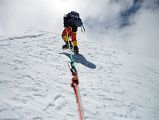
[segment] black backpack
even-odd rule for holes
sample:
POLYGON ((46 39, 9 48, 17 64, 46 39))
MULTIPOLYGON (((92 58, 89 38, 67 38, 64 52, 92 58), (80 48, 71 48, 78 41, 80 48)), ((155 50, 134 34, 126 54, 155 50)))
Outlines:
POLYGON ((77 27, 81 27, 83 24, 81 18, 79 17, 79 13, 75 12, 76 11, 72 11, 65 16, 64 17, 64 26, 67 27, 70 25, 68 24, 73 24, 77 27))

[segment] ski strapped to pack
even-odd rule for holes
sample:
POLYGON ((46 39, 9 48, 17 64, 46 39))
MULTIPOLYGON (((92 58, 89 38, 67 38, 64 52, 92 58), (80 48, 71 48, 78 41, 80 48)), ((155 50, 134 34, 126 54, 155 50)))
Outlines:
POLYGON ((85 31, 85 28, 83 24, 82 23, 81 30, 84 34, 85 31))

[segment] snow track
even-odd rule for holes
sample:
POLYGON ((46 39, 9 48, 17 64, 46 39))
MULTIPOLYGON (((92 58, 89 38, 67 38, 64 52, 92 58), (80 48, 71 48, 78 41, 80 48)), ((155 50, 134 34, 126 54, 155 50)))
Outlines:
MULTIPOLYGON (((62 51, 61 46, 63 42, 58 34, 53 34, 45 32, 40 32, 32 33, 31 32, 20 35, 0 37, 0 120, 77 120, 78 116, 73 90, 70 86, 71 74, 67 65, 69 53, 68 51, 62 51)), ((159 120, 159 93, 159 60, 126 53, 107 46, 103 44, 101 44, 84 39, 79 41, 80 51, 81 55, 73 56, 76 62, 76 66, 79 74, 81 98, 82 98, 85 115, 85 120, 159 120)))

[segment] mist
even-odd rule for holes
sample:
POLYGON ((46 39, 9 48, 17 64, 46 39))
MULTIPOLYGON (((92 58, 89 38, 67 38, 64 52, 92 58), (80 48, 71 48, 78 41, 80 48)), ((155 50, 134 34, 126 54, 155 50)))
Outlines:
MULTIPOLYGON (((0 0, 0 35, 3 35, 5 33, 14 33, 21 32, 29 30, 45 30, 50 32, 55 33, 61 34, 63 27, 63 16, 67 13, 72 10, 79 12, 84 24, 86 29, 85 36, 93 41, 95 40, 107 42, 112 42, 115 47, 123 49, 128 52, 135 53, 152 57, 159 58, 159 38, 159 4, 158 0, 100 0, 96 1, 88 0, 42 0, 34 0, 30 1, 26 0, 0 0)), ((78 37, 80 38, 81 33, 79 29, 79 33, 78 37)))
POLYGON ((0 32, 2 33, 6 33, 10 32, 11 33, 25 31, 29 29, 41 30, 45 30, 57 32, 59 30, 63 28, 63 15, 67 13, 68 11, 72 9, 68 3, 70 3, 69 0, 68 1, 56 0, 53 1, 49 0, 34 0, 30 1, 26 0, 1 0, 0 5, 0 32))

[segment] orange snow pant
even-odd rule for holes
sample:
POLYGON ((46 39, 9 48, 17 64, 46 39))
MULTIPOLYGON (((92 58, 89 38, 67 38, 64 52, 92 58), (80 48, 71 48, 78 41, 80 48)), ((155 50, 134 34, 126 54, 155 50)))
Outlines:
POLYGON ((69 40, 69 36, 71 39, 71 41, 73 46, 77 46, 76 33, 77 32, 73 32, 71 27, 65 27, 65 28, 62 33, 62 37, 65 42, 68 42, 69 40))

